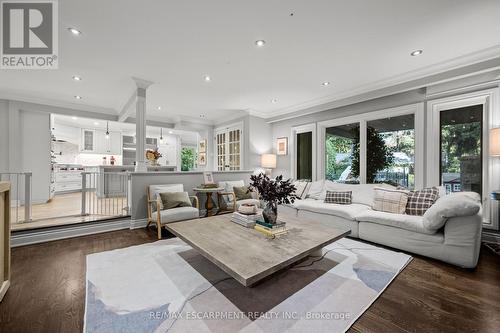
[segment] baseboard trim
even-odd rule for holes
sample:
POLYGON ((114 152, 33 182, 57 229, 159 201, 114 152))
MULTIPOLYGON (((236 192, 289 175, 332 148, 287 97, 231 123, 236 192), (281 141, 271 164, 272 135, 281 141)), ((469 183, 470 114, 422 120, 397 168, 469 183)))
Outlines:
POLYGON ((500 233, 497 233, 483 230, 482 235, 482 241, 487 243, 491 243, 500 244, 500 233))
POLYGON ((127 229, 131 229, 131 221, 128 217, 127 219, 120 219, 92 222, 88 222, 80 224, 41 229, 28 230, 24 231, 14 232, 11 235, 11 247, 16 247, 40 243, 57 240, 107 232, 111 231, 127 229))
POLYGON ((133 220, 130 221, 130 229, 134 229, 143 228, 147 226, 147 218, 143 219, 133 220))

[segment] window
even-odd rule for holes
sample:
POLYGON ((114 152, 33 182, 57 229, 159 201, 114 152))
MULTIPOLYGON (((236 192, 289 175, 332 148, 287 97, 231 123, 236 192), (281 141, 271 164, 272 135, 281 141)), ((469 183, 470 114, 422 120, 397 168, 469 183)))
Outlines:
POLYGON ((312 180, 312 132, 305 132, 303 133, 299 133, 296 135, 297 147, 297 163, 296 168, 297 172, 296 177, 297 179, 312 180))
POLYGON ((483 124, 482 119, 483 109, 483 105, 474 105, 471 106, 448 110, 441 111, 439 114, 440 134, 440 178, 441 184, 453 184, 453 192, 460 191, 473 191, 482 195, 482 134, 483 124))
POLYGON ((359 123, 350 124, 326 128, 325 145, 325 178, 329 180, 346 183, 359 183, 359 140, 360 128, 359 123))
POLYGON ((405 115, 381 119, 373 120, 367 122, 367 151, 366 166, 367 164, 366 179, 367 183, 388 183, 396 186, 399 185, 411 189, 415 188, 415 137, 414 114, 405 115))
POLYGON ((196 158, 197 158, 196 153, 196 149, 192 147, 183 147, 181 150, 181 171, 190 171, 194 169, 195 168, 196 158))

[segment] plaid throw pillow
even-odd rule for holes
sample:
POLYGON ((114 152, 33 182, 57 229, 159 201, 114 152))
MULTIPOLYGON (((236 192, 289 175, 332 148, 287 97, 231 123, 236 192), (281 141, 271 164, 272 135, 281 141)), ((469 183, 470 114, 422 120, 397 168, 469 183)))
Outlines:
POLYGON ((395 189, 389 189, 385 188, 375 187, 374 190, 374 195, 373 210, 397 214, 404 214, 406 208, 408 197, 408 191, 395 189))
POLYGON ((408 196, 408 201, 406 207, 406 214, 410 215, 414 215, 421 216, 430 208, 439 197, 439 190, 436 186, 431 188, 425 188, 421 190, 411 191, 408 196))
POLYGON ((324 203, 343 204, 351 204, 352 202, 352 191, 326 191, 326 196, 324 200, 324 203))

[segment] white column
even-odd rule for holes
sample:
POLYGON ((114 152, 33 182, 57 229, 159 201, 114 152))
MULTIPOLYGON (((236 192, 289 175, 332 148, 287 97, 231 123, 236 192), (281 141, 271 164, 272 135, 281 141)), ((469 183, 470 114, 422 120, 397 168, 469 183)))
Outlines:
POLYGON ((136 84, 137 88, 136 113, 136 161, 135 172, 143 172, 147 171, 147 162, 145 156, 146 127, 146 90, 153 82, 148 81, 136 78, 133 78, 136 84))

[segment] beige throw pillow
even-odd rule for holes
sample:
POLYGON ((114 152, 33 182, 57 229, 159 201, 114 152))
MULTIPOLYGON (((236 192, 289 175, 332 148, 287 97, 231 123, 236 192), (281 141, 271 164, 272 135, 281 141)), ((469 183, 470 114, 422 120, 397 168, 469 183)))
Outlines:
POLYGON ((187 192, 166 192, 164 193, 160 193, 161 200, 163 204, 163 209, 170 209, 178 207, 191 207, 192 205, 189 197, 187 192))
POLYGON ((397 214, 405 214, 406 207, 408 199, 408 195, 409 191, 396 189, 390 189, 378 187, 374 187, 374 199, 372 208, 377 211, 379 211, 397 214))

